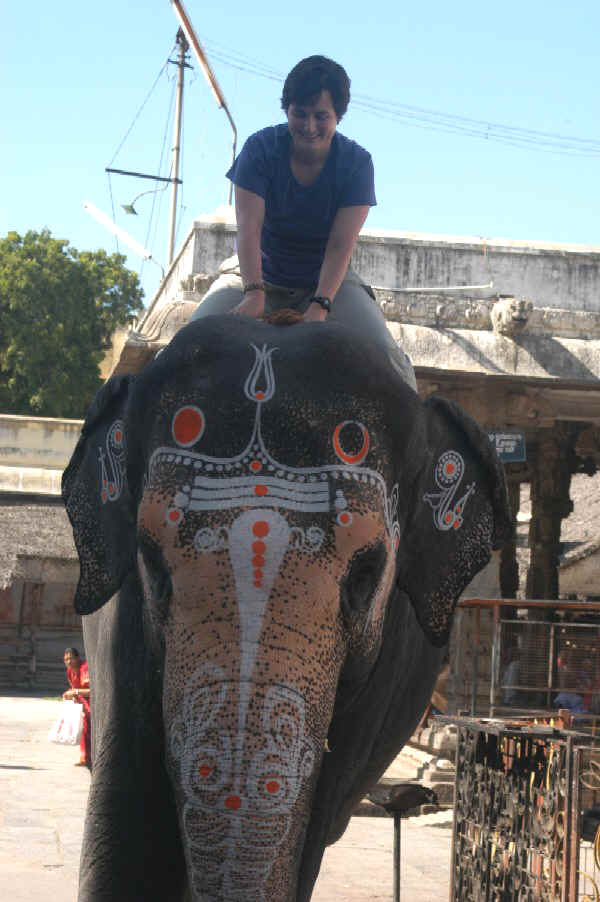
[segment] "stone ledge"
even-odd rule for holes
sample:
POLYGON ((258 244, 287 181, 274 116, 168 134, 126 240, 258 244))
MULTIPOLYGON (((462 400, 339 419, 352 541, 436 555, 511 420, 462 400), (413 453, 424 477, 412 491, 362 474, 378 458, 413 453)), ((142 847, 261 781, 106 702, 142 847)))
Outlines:
POLYGON ((415 368, 498 376, 508 376, 519 379, 540 379, 590 385, 595 388, 600 378, 600 340, 551 337, 525 333, 513 339, 489 330, 438 328, 394 322, 388 322, 388 328, 395 341, 409 356, 415 368))
POLYGON ((61 496, 61 488, 62 470, 56 470, 41 468, 0 466, 0 492, 7 493, 44 495, 61 496))
MULTIPOLYGON (((510 297, 501 299, 495 295, 489 298, 456 296, 449 292, 408 292, 398 289, 375 288, 378 301, 387 320, 408 325, 427 326, 435 328, 449 328, 493 331, 492 311, 499 301, 511 301, 510 297)), ((533 307, 528 314, 527 323, 524 330, 526 335, 581 339, 600 339, 600 313, 548 307, 536 306, 533 298, 533 307)))

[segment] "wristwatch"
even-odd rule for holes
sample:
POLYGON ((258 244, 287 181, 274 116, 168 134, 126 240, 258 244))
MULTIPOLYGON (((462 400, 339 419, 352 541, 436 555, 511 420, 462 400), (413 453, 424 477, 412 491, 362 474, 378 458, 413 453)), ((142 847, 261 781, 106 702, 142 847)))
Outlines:
POLYGON ((328 297, 322 296, 313 296, 310 301, 310 303, 318 303, 328 314, 331 310, 331 301, 328 297))

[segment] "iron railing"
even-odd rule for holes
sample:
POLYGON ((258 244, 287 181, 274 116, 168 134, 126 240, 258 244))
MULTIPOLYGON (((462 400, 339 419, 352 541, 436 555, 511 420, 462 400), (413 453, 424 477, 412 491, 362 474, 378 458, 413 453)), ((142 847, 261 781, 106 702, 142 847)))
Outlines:
POLYGON ((486 637, 491 649, 491 670, 489 676, 489 715, 493 716, 511 711, 547 711, 562 708, 581 714, 600 715, 600 604, 596 602, 582 602, 472 599, 460 601, 460 610, 473 618, 471 661, 471 715, 476 715, 482 687, 480 668, 482 640, 481 615, 484 611, 492 613, 491 636, 486 637))

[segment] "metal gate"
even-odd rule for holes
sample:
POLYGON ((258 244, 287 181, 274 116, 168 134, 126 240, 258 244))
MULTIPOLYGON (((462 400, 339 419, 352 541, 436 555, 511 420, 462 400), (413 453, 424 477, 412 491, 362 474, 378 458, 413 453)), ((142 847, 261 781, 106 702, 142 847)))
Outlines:
POLYGON ((530 720, 497 720, 466 718, 438 718, 457 727, 456 785, 452 850, 450 902, 600 902, 600 748, 591 734, 562 729, 530 720))

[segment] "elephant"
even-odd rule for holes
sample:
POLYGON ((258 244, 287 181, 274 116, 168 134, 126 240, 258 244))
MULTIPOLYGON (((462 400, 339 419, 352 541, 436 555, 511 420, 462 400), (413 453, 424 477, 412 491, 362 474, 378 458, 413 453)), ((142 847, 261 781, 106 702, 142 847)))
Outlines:
POLYGON ((140 374, 109 379, 92 404, 63 480, 63 495, 81 563, 74 607, 82 614, 92 690, 93 763, 80 869, 79 902, 194 900, 205 902, 307 902, 311 897, 325 847, 341 836, 357 803, 379 778, 417 727, 442 665, 458 595, 509 536, 510 520, 503 469, 487 436, 456 404, 435 396, 424 401, 402 380, 382 349, 342 323, 279 323, 216 315, 187 325, 140 374))

